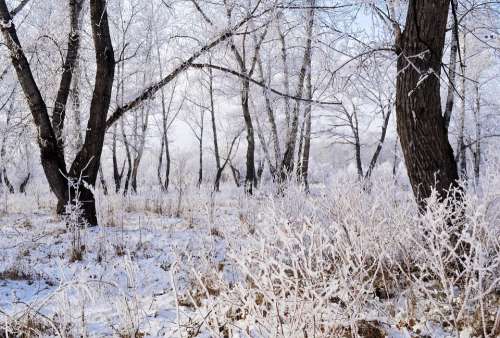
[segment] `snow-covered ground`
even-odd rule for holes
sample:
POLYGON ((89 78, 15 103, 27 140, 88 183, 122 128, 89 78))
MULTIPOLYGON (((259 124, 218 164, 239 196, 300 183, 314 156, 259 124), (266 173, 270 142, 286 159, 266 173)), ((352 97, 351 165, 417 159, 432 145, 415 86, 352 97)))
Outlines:
POLYGON ((207 189, 187 188, 179 200, 179 191, 174 189, 167 194, 149 191, 126 197, 119 195, 103 196, 100 192, 98 202, 100 227, 72 231, 53 211, 54 202, 48 192, 32 191, 27 195, 2 195, 0 223, 0 318, 2 335, 30 331, 33 336, 75 336, 258 337, 472 337, 499 334, 499 192, 493 186, 479 198, 471 194, 465 207, 467 229, 462 231, 474 249, 462 275, 451 276, 444 265, 451 260, 444 229, 443 212, 439 207, 427 215, 418 218, 411 194, 383 180, 376 182, 368 192, 351 180, 342 177, 325 185, 315 186, 309 196, 296 187, 290 187, 284 197, 265 190, 249 198, 228 184, 221 193, 213 194, 207 189))

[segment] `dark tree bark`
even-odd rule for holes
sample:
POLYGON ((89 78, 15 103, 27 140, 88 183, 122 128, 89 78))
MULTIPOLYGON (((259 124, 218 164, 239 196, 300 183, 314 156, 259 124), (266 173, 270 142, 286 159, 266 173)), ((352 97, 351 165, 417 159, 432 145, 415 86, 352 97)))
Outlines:
POLYGON ((14 194, 15 192, 14 186, 13 186, 8 178, 6 170, 6 168, 5 167, 0 170, 0 184, 4 184, 6 188, 9 193, 14 194))
POLYGON ((127 168, 127 173, 125 179, 125 180, 123 191, 124 196, 128 193, 130 182, 132 171, 132 158, 127 136, 125 132, 124 122, 125 121, 121 120, 121 128, 122 136, 126 154, 127 168))
MULTIPOLYGON (((267 33, 268 22, 264 31, 255 42, 253 53, 253 55, 249 64, 247 64, 247 54, 246 37, 242 38, 241 52, 236 46, 233 36, 229 37, 230 45, 238 65, 240 72, 245 75, 241 79, 241 86, 240 95, 242 111, 245 123, 247 136, 246 168, 245 185, 245 192, 249 194, 253 194, 253 188, 256 181, 255 158, 255 142, 254 129, 249 106, 250 82, 256 66, 261 46, 267 33)), ((229 7, 225 1, 226 7, 226 14, 229 22, 231 21, 232 13, 232 7, 229 7)), ((247 26, 247 32, 249 27, 247 26)))
POLYGON ((36 127, 38 144, 40 149, 41 163, 51 189, 59 200, 63 200, 67 199, 67 184, 66 179, 67 173, 63 155, 58 146, 56 137, 50 121, 50 119, 45 102, 35 81, 28 61, 21 46, 14 23, 4 0, 0 0, 0 28, 6 45, 10 52, 11 61, 17 74, 18 80, 24 93, 36 127))
POLYGON ((115 187, 115 191, 117 194, 120 190, 121 186, 121 182, 123 177, 125 166, 125 161, 124 161, 120 171, 118 166, 117 153, 117 134, 116 136, 117 130, 116 125, 113 126, 112 147, 112 152, 113 174, 113 178, 115 187))
POLYGON ((247 137, 246 168, 245 185, 245 191, 250 194, 254 193, 253 192, 253 186, 255 178, 255 143, 254 130, 250 113, 249 106, 248 95, 249 97, 249 85, 248 81, 243 81, 242 85, 241 94, 241 103, 245 124, 246 125, 247 137))
POLYGON ((452 148, 449 143, 441 108, 440 87, 440 72, 445 40, 446 28, 450 0, 410 0, 408 10, 404 32, 396 36, 396 47, 399 55, 397 65, 398 74, 397 81, 396 109, 397 115, 397 128, 408 173, 414 194, 421 210, 425 208, 426 204, 425 200, 430 196, 434 187, 441 198, 445 197, 450 189, 457 186, 458 174, 452 148))
POLYGON ((355 154, 356 166, 359 180, 361 181, 363 178, 363 168, 361 156, 361 142, 359 132, 359 125, 357 112, 357 108, 353 105, 353 114, 350 121, 353 134, 354 142, 355 154))
MULTIPOLYGON (((390 100, 388 104, 387 111, 384 115, 384 119, 383 124, 381 128, 381 133, 378 144, 372 157, 367 171, 365 174, 365 180, 369 180, 371 177, 373 171, 377 162, 383 146, 385 139, 388 125, 392 111, 392 103, 390 100)), ((384 112, 384 107, 381 107, 383 114, 384 112)))
MULTIPOLYGON (((55 194, 58 200, 58 212, 63 212, 66 204, 78 198, 83 212, 82 217, 90 225, 97 225, 95 202, 92 192, 89 188, 95 186, 103 144, 106 125, 106 117, 109 106, 113 80, 115 64, 107 17, 105 0, 90 0, 91 24, 96 57, 96 76, 85 140, 82 148, 78 153, 68 173, 64 159, 64 151, 58 139, 56 131, 63 125, 64 115, 64 109, 58 111, 57 128, 51 124, 46 104, 34 79, 30 66, 19 41, 15 26, 9 13, 5 0, 0 0, 0 29, 10 53, 11 60, 17 74, 18 80, 22 88, 35 123, 43 168, 51 189, 55 194), (68 186, 68 180, 75 181, 68 186), (79 195, 75 195, 78 189, 79 195)), ((60 109, 62 104, 66 105, 71 83, 71 77, 75 60, 65 60, 67 66, 62 76, 56 101, 60 109)), ((65 59, 73 58, 75 50, 77 55, 79 44, 73 44, 74 36, 70 33, 68 54, 65 59)), ((70 0, 70 8, 73 16, 75 9, 76 3, 70 0)))
POLYGON ((21 183, 19 188, 19 192, 24 194, 25 192, 26 194, 26 188, 29 182, 31 177, 31 173, 28 173, 24 179, 21 183))
POLYGON ((99 168, 99 177, 101 185, 103 190, 103 194, 106 195, 108 195, 108 188, 107 183, 104 176, 102 168, 102 165, 100 165, 99 168))
POLYGON ((97 225, 97 220, 94 197, 92 191, 87 188, 87 186, 94 187, 96 182, 104 140, 106 128, 106 118, 110 103, 114 76, 114 68, 115 64, 114 53, 110 34, 105 0, 90 0, 90 10, 92 33, 95 48, 96 64, 96 74, 93 94, 90 107, 89 119, 87 124, 85 140, 82 148, 78 153, 70 169, 69 174, 70 178, 77 178, 81 177, 87 184, 80 184, 80 202, 82 203, 83 215, 86 221, 91 225, 97 225))
POLYGON ((52 117, 52 125, 57 141, 57 145, 64 157, 64 144, 63 133, 66 111, 66 107, 71 87, 74 70, 77 63, 80 46, 80 15, 82 8, 83 0, 69 0, 70 12, 70 31, 68 35, 67 55, 63 67, 63 72, 61 78, 59 87, 55 101, 52 117))

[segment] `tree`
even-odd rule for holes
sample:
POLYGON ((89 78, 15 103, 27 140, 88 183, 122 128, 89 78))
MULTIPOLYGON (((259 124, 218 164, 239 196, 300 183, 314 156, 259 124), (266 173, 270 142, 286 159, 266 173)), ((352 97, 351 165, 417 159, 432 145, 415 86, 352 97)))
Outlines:
MULTIPOLYGON (((290 114, 290 124, 288 128, 283 156, 279 170, 279 179, 281 183, 289 177, 293 170, 295 149, 297 138, 299 120, 300 100, 295 100, 293 109, 290 114)), ((307 12, 306 42, 304 52, 303 58, 296 90, 296 97, 303 97, 304 86, 306 75, 311 65, 312 51, 312 38, 314 23, 314 9, 316 1, 314 0, 308 0, 308 4, 309 8, 307 12)))
POLYGON ((62 213, 66 204, 78 200, 81 204, 84 220, 91 225, 97 225, 97 221, 94 197, 91 190, 96 181, 104 139, 107 112, 109 107, 114 74, 115 60, 109 30, 105 0, 90 0, 90 6, 91 26, 96 58, 96 73, 88 123, 84 144, 78 153, 69 170, 67 170, 64 155, 64 145, 61 141, 61 131, 64 125, 65 109, 71 85, 73 70, 78 53, 80 42, 79 31, 75 30, 77 18, 82 2, 77 0, 69 0, 71 28, 68 38, 68 48, 55 105, 52 121, 49 116, 47 106, 32 73, 30 64, 25 55, 17 34, 15 25, 7 7, 5 0, 0 0, 0 28, 6 45, 10 52, 11 61, 33 117, 37 132, 37 139, 40 150, 42 166, 51 189, 55 194, 58 200, 58 212, 62 213))
POLYGON ((441 107, 440 88, 440 80, 441 68, 450 0, 437 0, 433 1, 419 0, 410 0, 409 2, 404 31, 396 27, 396 50, 398 55, 397 68, 396 110, 397 116, 397 128, 408 173, 414 194, 421 210, 427 205, 425 201, 431 194, 434 188, 442 199, 447 196, 448 191, 457 187, 458 174, 452 148, 448 140, 447 133, 441 107))

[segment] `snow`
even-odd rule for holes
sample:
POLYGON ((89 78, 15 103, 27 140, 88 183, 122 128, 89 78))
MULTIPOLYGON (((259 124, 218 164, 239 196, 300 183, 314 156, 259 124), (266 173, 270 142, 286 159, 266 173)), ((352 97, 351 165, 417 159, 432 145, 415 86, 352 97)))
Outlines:
MULTIPOLYGON (((375 323, 389 337, 412 337, 416 334, 427 334, 434 337, 456 336, 454 332, 437 321, 447 309, 445 304, 438 305, 428 297, 438 288, 437 284, 416 280, 412 289, 401 289, 390 299, 381 299, 374 294, 375 278, 367 284, 368 272, 356 261, 377 254, 386 265, 402 254, 397 246, 405 245, 417 255, 421 254, 419 247, 405 240, 405 236, 413 232, 414 206, 410 194, 380 182, 371 187, 376 191, 372 196, 346 178, 339 178, 335 185, 316 185, 309 196, 298 188, 292 188, 286 196, 278 197, 266 188, 247 198, 240 190, 224 186, 222 193, 214 195, 207 188, 198 191, 191 187, 185 194, 180 212, 176 210, 178 196, 175 191, 167 194, 146 192, 134 196, 98 195, 98 207, 101 226, 80 230, 81 242, 84 247, 82 260, 71 260, 72 244, 76 236, 52 210, 53 201, 39 200, 38 194, 14 195, 5 202, 7 211, 0 215, 0 322, 11 324, 32 318, 45 323, 44 335, 155 337, 187 336, 200 337, 230 336, 241 337, 301 337, 313 320, 320 320, 325 337, 330 330, 350 330, 366 323, 375 323), (329 257, 337 254, 339 268, 325 274, 330 268, 329 257), (304 277, 302 292, 295 287, 299 275, 304 277), (340 246, 329 244, 328 239, 337 239, 340 246), (353 244, 346 244, 346 235, 353 244), (282 321, 283 328, 274 325, 282 321)), ((470 326, 464 326, 460 337, 473 337, 470 326)))

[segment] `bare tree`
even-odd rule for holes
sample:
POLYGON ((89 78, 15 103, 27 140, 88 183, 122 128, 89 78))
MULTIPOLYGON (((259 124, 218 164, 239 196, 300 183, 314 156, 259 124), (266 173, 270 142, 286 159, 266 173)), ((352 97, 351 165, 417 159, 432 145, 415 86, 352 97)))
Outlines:
MULTIPOLYGON (((42 165, 50 186, 58 200, 58 211, 63 213, 65 204, 74 201, 76 197, 82 205, 84 219, 91 225, 97 225, 97 220, 94 197, 90 187, 95 185, 105 133, 106 113, 109 107, 115 64, 108 24, 105 0, 90 0, 91 25, 96 57, 96 75, 85 141, 68 171, 64 159, 64 149, 59 136, 64 120, 64 109, 70 88, 75 55, 78 55, 79 43, 73 43, 79 39, 75 36, 73 21, 71 24, 64 72, 59 87, 52 123, 49 116, 45 102, 32 73, 30 65, 21 46, 14 23, 4 0, 0 0, 0 28, 6 45, 10 52, 10 57, 34 120, 36 126, 38 143, 40 149, 42 165), (76 182, 68 187, 68 180, 76 182)), ((70 17, 74 20, 77 16, 79 3, 70 0, 70 17)))
MULTIPOLYGON (((181 111, 184 101, 184 96, 176 111, 173 107, 173 101, 177 86, 177 82, 174 82, 168 101, 168 106, 166 103, 166 97, 164 88, 161 89, 161 108, 162 112, 161 135, 161 146, 160 153, 158 158, 157 175, 160 186, 163 191, 168 191, 170 182, 171 160, 169 141, 168 132, 174 122, 181 111), (163 160, 163 156, 165 156, 165 171, 164 178, 162 178, 163 160)), ((160 74, 162 74, 163 68, 161 59, 158 55, 160 74)))
MULTIPOLYGON (((262 43, 267 33, 267 25, 263 32, 257 40, 253 51, 253 55, 249 65, 247 59, 247 34, 245 34, 241 40, 241 47, 237 48, 234 37, 230 37, 230 46, 238 66, 240 73, 244 75, 241 79, 241 87, 240 92, 241 106, 246 128, 247 138, 246 166, 245 189, 247 193, 252 194, 254 186, 256 182, 255 159, 255 141, 253 124, 249 106, 250 86, 250 80, 255 70, 259 51, 262 43)), ((231 23, 233 14, 233 4, 229 5, 225 0, 226 14, 229 23, 231 23)), ((247 25, 246 30, 248 31, 249 27, 247 25)))
MULTIPOLYGON (((300 104, 300 100, 295 100, 293 109, 290 114, 290 127, 288 127, 283 156, 280 166, 279 173, 279 178, 282 183, 284 181, 289 177, 293 170, 295 149, 297 138, 299 120, 300 104)), ((314 23, 315 0, 308 0, 307 22, 306 35, 306 41, 302 65, 299 74, 299 78, 295 94, 296 97, 303 97, 303 92, 306 74, 311 63, 312 45, 312 38, 314 23)))

